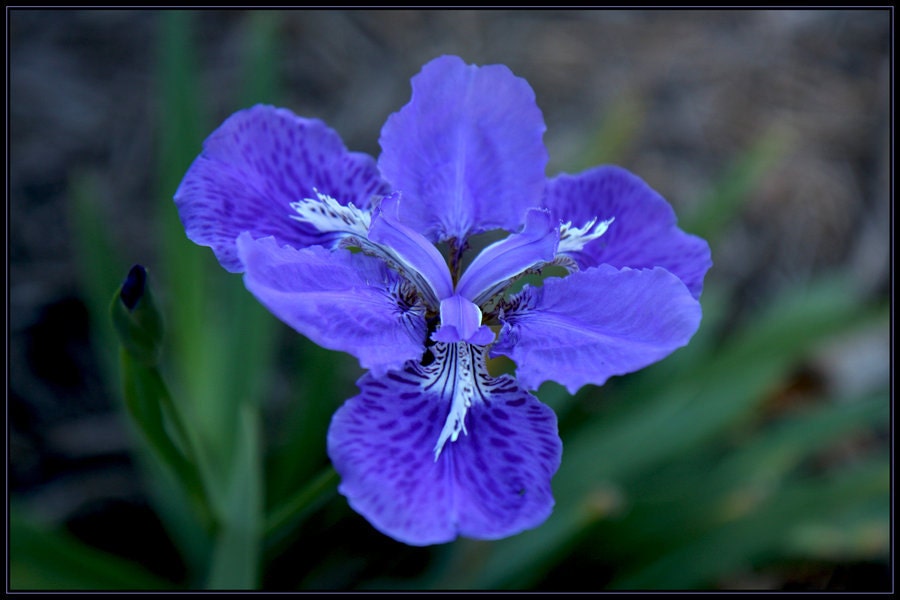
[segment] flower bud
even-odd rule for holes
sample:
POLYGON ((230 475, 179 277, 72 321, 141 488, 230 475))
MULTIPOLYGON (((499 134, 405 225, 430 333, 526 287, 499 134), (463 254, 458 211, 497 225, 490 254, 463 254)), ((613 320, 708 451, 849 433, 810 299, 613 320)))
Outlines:
POLYGON ((163 325, 161 316, 156 306, 147 283, 147 271, 142 265, 134 265, 114 297, 110 310, 114 328, 124 349, 134 356, 140 362, 147 365, 154 365, 159 358, 163 333, 163 325))

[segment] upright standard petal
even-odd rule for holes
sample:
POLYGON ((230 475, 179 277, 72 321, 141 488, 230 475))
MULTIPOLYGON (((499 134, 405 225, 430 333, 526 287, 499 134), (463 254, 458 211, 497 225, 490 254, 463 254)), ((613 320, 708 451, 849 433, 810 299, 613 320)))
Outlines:
POLYGON ((554 222, 549 211, 537 209, 531 209, 527 212, 523 231, 496 242, 482 250, 469 266, 460 279, 456 289, 457 293, 479 305, 507 287, 513 279, 530 268, 540 266, 554 259, 559 239, 558 223, 554 222))
POLYGON ((611 376, 633 372, 663 358, 688 342, 698 328, 701 317, 701 307, 680 279, 662 267, 649 270, 618 269, 609 265, 602 265, 561 278, 548 278, 541 287, 528 286, 512 299, 510 308, 500 317, 504 324, 491 355, 507 355, 517 363, 516 377, 528 389, 536 389, 544 381, 551 380, 561 383, 573 394, 586 383, 601 385, 611 376))
POLYGON ((662 267, 677 275, 687 286, 696 299, 701 295, 705 275, 712 264, 709 246, 705 240, 686 233, 677 227, 675 214, 668 202, 638 177, 620 167, 602 166, 574 175, 562 174, 548 182, 544 203, 560 220, 579 227, 595 218, 603 220, 614 219, 603 235, 585 245, 583 249, 568 254, 584 269, 604 263, 619 267, 645 268, 662 267))
POLYGON ((323 347, 347 352, 357 357, 362 367, 381 374, 390 369, 401 368, 407 360, 419 360, 423 354, 427 331, 423 307, 415 303, 409 290, 404 289, 405 283, 379 260, 342 249, 332 251, 316 246, 298 250, 289 246, 282 246, 272 237, 254 240, 248 232, 238 238, 237 244, 240 260, 245 271, 244 282, 249 291, 278 318, 323 347))
POLYGON ((254 239, 273 235, 281 244, 303 247, 323 242, 323 236, 313 225, 290 218, 297 214, 290 204, 326 194, 344 206, 351 202, 358 208, 368 208, 372 197, 387 193, 388 189, 378 172, 374 159, 365 154, 349 152, 336 132, 318 120, 301 118, 285 109, 260 105, 233 114, 205 141, 202 152, 191 166, 175 195, 175 202, 188 236, 195 243, 212 247, 222 266, 232 272, 240 272, 242 268, 235 245, 239 233, 249 231, 254 239))
POLYGON ((410 200, 404 206, 403 221, 433 241, 456 239, 464 241, 468 235, 493 229, 517 230, 526 209, 539 203, 544 183, 547 154, 542 138, 545 126, 533 92, 525 80, 517 77, 504 65, 477 66, 467 65, 457 56, 443 56, 428 63, 412 80, 412 100, 389 118, 382 129, 380 141, 382 152, 378 164, 384 177, 410 200))
POLYGON ((436 360, 427 367, 411 362, 401 371, 378 377, 368 374, 359 380, 360 394, 346 402, 334 415, 328 436, 328 453, 342 480, 339 491, 347 497, 352 507, 388 536, 413 546, 450 542, 459 535, 480 539, 499 539, 539 525, 552 513, 553 500, 550 479, 559 467, 561 448, 555 414, 507 376, 492 379, 484 370, 483 349, 465 344, 436 344, 436 360), (460 395, 471 394, 470 407, 460 415, 453 407, 460 395), (465 377, 460 356, 469 352, 477 369, 465 377), (453 436, 447 436, 448 421, 457 415, 461 421, 453 436), (442 447, 434 448, 439 439, 442 447))
POLYGON ((401 204, 399 192, 385 197, 375 211, 368 233, 368 240, 379 245, 380 254, 407 278, 414 283, 433 308, 437 308, 440 300, 452 294, 453 282, 446 262, 436 247, 418 232, 400 222, 399 216, 401 204))

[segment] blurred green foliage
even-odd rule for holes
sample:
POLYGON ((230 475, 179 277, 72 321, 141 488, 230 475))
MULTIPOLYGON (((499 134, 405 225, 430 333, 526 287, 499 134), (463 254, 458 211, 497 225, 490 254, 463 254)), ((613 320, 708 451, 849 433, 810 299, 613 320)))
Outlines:
MULTIPOLYGON (((371 531, 336 492, 337 479, 325 456, 325 434, 331 414, 353 391, 352 376, 359 372, 351 359, 325 351, 292 334, 256 303, 237 277, 223 272, 210 252, 187 241, 170 197, 215 121, 203 113, 190 12, 160 12, 159 87, 161 91, 158 177, 160 259, 147 283, 158 288, 167 329, 162 360, 147 362, 123 348, 120 366, 112 358, 115 336, 107 318, 95 318, 97 339, 106 350, 109 381, 124 390, 124 404, 144 449, 137 457, 152 490, 151 500, 189 571, 188 581, 165 581, 124 559, 95 550, 65 534, 36 528, 14 501, 10 519, 10 589, 252 589, 261 587, 407 589, 714 589, 777 564, 804 561, 837 565, 857 561, 888 562, 890 520, 889 383, 852 397, 830 397, 812 385, 798 407, 790 403, 800 370, 825 344, 868 327, 889 327, 888 308, 859 300, 842 274, 788 288, 759 310, 736 321, 732 309, 735 291, 712 270, 703 296, 704 322, 691 344, 655 366, 570 397, 561 387, 546 383, 537 395, 557 411, 564 448, 563 463, 553 482, 557 504, 553 516, 539 528, 495 543, 466 540, 431 549, 409 549, 371 531), (277 360, 289 357, 292 403, 264 436, 265 402, 277 360), (286 557, 292 562, 288 573, 278 565, 286 557), (342 537, 362 533, 363 541, 342 537)), ((97 181, 88 175, 72 179, 73 211, 85 292, 94 315, 104 315, 125 270, 103 225, 104 217, 94 200, 97 181)), ((755 186, 783 153, 787 140, 765 133, 718 182, 696 212, 681 221, 685 230, 708 237, 713 247, 755 186)), ((236 94, 235 109, 260 101, 278 103, 278 12, 248 12, 243 91, 236 94)), ((593 154, 612 161, 636 128, 641 112, 630 102, 589 136, 593 154)))

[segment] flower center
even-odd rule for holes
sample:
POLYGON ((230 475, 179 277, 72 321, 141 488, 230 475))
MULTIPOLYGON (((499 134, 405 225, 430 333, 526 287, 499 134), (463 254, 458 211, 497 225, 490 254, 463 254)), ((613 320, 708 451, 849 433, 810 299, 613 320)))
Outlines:
POLYGON ((400 193, 394 193, 384 197, 371 213, 349 204, 343 206, 333 198, 316 191, 317 199, 306 199, 290 204, 296 213, 292 218, 312 225, 321 232, 333 235, 332 248, 355 246, 367 254, 383 260, 402 275, 416 291, 417 300, 432 314, 440 314, 440 325, 432 335, 434 359, 430 364, 413 366, 423 378, 423 390, 438 392, 441 397, 450 399, 448 413, 433 450, 436 462, 448 441, 455 442, 461 433, 467 434, 465 421, 468 410, 475 402, 483 401, 492 384, 484 361, 487 348, 494 340, 494 333, 483 321, 482 307, 487 306, 520 276, 551 264, 562 264, 571 270, 578 267, 568 254, 579 251, 588 243, 604 234, 614 219, 599 221, 596 217, 580 227, 554 222, 551 213, 544 209, 529 209, 525 216, 525 225, 522 230, 484 248, 475 258, 455 284, 446 261, 431 241, 407 226, 400 219, 400 193))
POLYGON ((460 342, 466 342, 477 345, 486 345, 493 341, 495 335, 488 326, 482 324, 482 311, 476 304, 458 294, 456 294, 448 298, 443 299, 440 304, 441 327, 431 337, 436 341, 449 343, 460 342))
POLYGON ((432 336, 433 341, 447 343, 465 343, 481 346, 491 344, 495 335, 488 326, 482 324, 484 307, 505 290, 521 275, 555 262, 565 263, 570 269, 574 263, 566 254, 579 251, 589 242, 603 235, 614 219, 599 221, 596 217, 581 227, 573 227, 571 222, 561 224, 554 221, 549 210, 532 208, 526 212, 524 229, 484 248, 475 258, 455 284, 446 261, 431 241, 407 226, 400 219, 400 194, 396 192, 383 197, 372 213, 357 208, 351 204, 343 205, 333 198, 316 190, 317 199, 305 199, 290 204, 297 214, 290 218, 310 224, 321 232, 334 234, 333 247, 357 246, 365 253, 385 261, 415 287, 422 302, 431 311, 440 314, 440 326, 432 336))

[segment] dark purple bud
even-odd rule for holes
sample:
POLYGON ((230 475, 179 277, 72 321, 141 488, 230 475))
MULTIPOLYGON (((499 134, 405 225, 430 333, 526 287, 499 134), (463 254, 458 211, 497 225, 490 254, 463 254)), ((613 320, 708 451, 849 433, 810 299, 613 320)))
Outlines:
POLYGON ((134 265, 113 298, 110 309, 113 325, 119 337, 120 342, 125 349, 136 358, 145 364, 155 364, 159 357, 163 333, 162 318, 155 304, 145 268, 140 265, 134 265))
POLYGON ((132 266, 121 288, 120 295, 121 300, 130 311, 134 309, 138 302, 144 295, 146 280, 146 269, 142 266, 137 264, 132 266))

